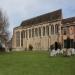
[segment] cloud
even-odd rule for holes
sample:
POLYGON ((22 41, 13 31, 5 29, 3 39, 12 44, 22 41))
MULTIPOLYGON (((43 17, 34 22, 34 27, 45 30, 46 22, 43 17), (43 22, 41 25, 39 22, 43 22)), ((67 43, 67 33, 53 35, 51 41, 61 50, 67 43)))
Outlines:
POLYGON ((4 11, 6 11, 8 15, 10 23, 10 25, 9 29, 12 33, 13 28, 17 26, 19 26, 22 21, 27 19, 30 18, 43 14, 49 12, 62 8, 60 9, 63 9, 64 19, 66 17, 75 16, 75 0, 0 0, 0 6, 3 10, 4 8, 4 11))

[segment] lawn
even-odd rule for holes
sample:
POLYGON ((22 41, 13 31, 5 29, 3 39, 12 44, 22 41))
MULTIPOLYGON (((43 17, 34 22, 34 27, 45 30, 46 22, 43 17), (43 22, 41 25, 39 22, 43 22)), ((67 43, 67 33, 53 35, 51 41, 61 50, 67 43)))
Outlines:
POLYGON ((4 53, 0 54, 0 75, 75 75, 75 56, 69 57, 58 56, 56 57, 49 57, 48 52, 12 52, 10 53, 4 53))

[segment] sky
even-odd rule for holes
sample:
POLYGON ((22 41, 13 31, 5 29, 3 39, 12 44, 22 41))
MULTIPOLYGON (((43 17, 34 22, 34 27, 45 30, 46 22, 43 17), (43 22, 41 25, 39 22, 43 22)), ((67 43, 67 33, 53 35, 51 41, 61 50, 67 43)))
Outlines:
POLYGON ((28 20, 26 19, 32 18, 38 16, 42 14, 48 13, 59 9, 62 9, 63 14, 63 18, 66 18, 75 16, 75 0, 0 0, 0 8, 7 14, 9 21, 10 26, 9 26, 8 30, 9 29, 11 36, 13 33, 13 28, 19 26, 20 26, 20 25, 23 20, 28 20))

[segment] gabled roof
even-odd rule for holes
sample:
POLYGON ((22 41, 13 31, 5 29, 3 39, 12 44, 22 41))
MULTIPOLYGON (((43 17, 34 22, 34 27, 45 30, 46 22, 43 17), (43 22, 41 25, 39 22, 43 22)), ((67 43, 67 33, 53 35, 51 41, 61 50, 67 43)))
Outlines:
POLYGON ((26 26, 35 24, 48 21, 52 21, 57 20, 62 18, 62 10, 60 9, 58 10, 56 10, 56 11, 45 14, 38 16, 37 17, 26 20, 21 23, 21 26, 26 26))

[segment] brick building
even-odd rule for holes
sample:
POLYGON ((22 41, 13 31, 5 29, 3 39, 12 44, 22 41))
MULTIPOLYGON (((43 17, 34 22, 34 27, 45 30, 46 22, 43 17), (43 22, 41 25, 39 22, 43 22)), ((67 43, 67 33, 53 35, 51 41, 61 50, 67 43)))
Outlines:
POLYGON ((63 19, 62 22, 63 26, 62 27, 63 41, 63 47, 67 47, 68 46, 70 48, 75 48, 75 17, 70 17, 72 18, 63 19))

